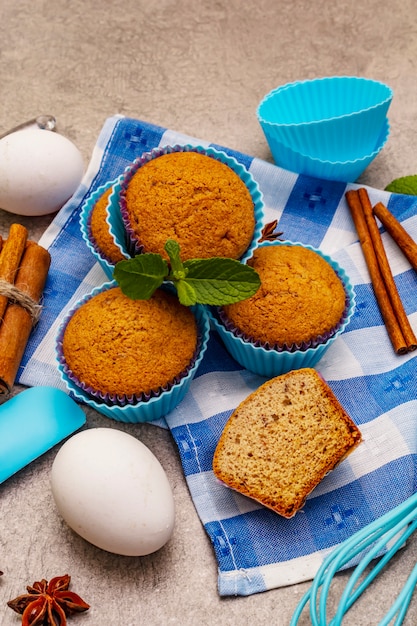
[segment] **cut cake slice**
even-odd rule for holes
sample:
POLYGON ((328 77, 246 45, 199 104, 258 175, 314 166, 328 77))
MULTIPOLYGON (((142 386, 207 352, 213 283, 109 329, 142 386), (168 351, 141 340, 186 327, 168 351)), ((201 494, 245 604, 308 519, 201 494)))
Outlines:
POLYGON ((313 368, 303 368, 271 379, 246 398, 234 411, 226 424, 215 451, 213 462, 213 470, 217 478, 228 486, 249 497, 287 518, 292 517, 303 505, 307 496, 331 469, 340 463, 362 440, 360 431, 344 410, 328 385, 313 368))

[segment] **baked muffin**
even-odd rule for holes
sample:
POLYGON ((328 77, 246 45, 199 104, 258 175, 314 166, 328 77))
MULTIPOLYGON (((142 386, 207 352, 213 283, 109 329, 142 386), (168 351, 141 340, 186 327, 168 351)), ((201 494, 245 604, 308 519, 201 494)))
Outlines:
POLYGON ((125 258, 120 249, 115 243, 109 231, 109 226, 106 220, 107 216, 107 208, 110 195, 114 187, 110 186, 100 196, 92 207, 88 220, 88 225, 90 237, 93 244, 96 248, 99 254, 105 258, 110 263, 114 265, 125 258))
POLYGON ((161 289, 157 290, 149 300, 133 300, 124 295, 119 287, 113 286, 94 295, 79 306, 69 318, 59 339, 60 345, 61 361, 65 364, 66 372, 81 389, 101 400, 122 404, 129 399, 142 400, 169 388, 181 379, 193 365, 198 349, 198 329, 195 317, 190 309, 180 304, 176 296, 161 289))
POLYGON ((223 307, 223 313, 229 324, 245 335, 249 339, 273 347, 290 348, 294 346, 309 346, 321 341, 335 331, 343 315, 346 304, 346 295, 342 282, 333 268, 321 255, 311 249, 302 246, 286 245, 270 245, 257 248, 248 262, 260 275, 261 285, 257 292, 248 299, 223 307))
POLYGON ((362 440, 359 429, 345 411, 328 385, 313 368, 304 368, 271 379, 247 397, 234 411, 227 422, 218 442, 213 459, 213 470, 218 479, 230 487, 251 498, 287 518, 292 517, 303 505, 307 497, 329 471, 335 468, 362 440))
POLYGON ((348 277, 342 268, 329 257, 309 246, 279 240, 272 242, 265 242, 256 249, 248 262, 258 271, 261 279, 261 286, 251 298, 225 307, 209 309, 209 314, 212 325, 219 333, 227 349, 237 362, 247 369, 262 376, 273 377, 298 368, 315 366, 333 342, 346 328, 354 312, 355 296, 348 277))
POLYGON ((168 258, 163 248, 168 239, 175 239, 180 245, 182 259, 217 257, 241 258, 252 242, 255 231, 255 209, 252 194, 241 176, 220 159, 193 149, 179 149, 174 151, 157 151, 135 163, 122 180, 119 199, 122 218, 134 251, 159 253, 168 258))

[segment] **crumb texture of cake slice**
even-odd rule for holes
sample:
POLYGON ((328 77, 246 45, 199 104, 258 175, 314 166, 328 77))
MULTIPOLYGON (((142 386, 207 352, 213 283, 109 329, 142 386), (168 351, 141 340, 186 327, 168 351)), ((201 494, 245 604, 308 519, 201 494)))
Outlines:
POLYGON ((227 422, 218 442, 213 459, 213 469, 215 476, 229 487, 257 501, 286 518, 292 517, 303 505, 307 497, 329 471, 335 468, 362 440, 360 430, 345 411, 328 385, 313 368, 305 368, 272 378, 248 396, 234 411, 227 422))

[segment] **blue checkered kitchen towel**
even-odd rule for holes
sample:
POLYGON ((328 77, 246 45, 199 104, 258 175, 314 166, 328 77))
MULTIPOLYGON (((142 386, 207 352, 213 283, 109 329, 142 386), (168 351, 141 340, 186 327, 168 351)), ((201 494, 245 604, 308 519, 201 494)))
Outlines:
MULTIPOLYGON (((297 175, 261 160, 225 149, 249 169, 263 191, 266 208, 265 222, 279 218, 279 228, 287 239, 310 244, 331 255, 349 274, 357 295, 357 310, 348 329, 330 348, 317 367, 363 433, 364 443, 319 485, 307 501, 302 512, 288 521, 215 481, 211 467, 212 455, 223 426, 233 409, 265 380, 241 368, 226 352, 216 334, 212 333, 207 353, 186 398, 161 424, 170 429, 179 450, 187 483, 198 514, 210 538, 218 563, 218 586, 220 595, 246 595, 311 579, 327 553, 351 534, 412 495, 416 488, 417 412, 416 353, 400 356, 394 354, 374 298, 363 256, 344 196, 346 185, 297 175)), ((27 348, 18 381, 26 386, 47 385, 62 387, 55 364, 54 345, 56 329, 69 307, 85 293, 105 281, 105 276, 81 238, 79 223, 80 205, 98 186, 117 177, 136 156, 158 145, 179 143, 208 144, 197 139, 132 119, 115 116, 105 122, 82 185, 75 195, 59 213, 40 241, 51 251, 52 264, 46 288, 43 314, 27 348)), ((417 331, 417 276, 389 236, 383 234, 386 247, 403 301, 413 327, 417 331)), ((368 188, 372 204, 382 200, 403 223, 412 236, 417 239, 417 198, 395 195, 368 188)))

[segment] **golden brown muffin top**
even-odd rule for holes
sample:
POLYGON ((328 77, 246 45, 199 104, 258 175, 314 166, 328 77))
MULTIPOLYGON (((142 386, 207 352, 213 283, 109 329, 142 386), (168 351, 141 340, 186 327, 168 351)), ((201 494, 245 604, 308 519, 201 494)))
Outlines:
POLYGON ((63 352, 67 365, 79 380, 94 390, 104 393, 130 396, 156 390, 170 382, 187 368, 194 355, 197 344, 197 326, 195 318, 190 309, 180 304, 176 296, 157 290, 149 300, 133 300, 124 295, 119 287, 114 287, 99 293, 81 305, 70 319, 65 330, 63 340, 63 352))
POLYGON ((124 258, 124 257, 117 245, 114 242, 109 230, 109 226, 106 221, 107 215, 107 207, 109 195, 112 191, 112 187, 109 187, 99 198, 93 207, 90 218, 90 232, 99 250, 111 263, 115 264, 124 258))
POLYGON ((130 181, 126 193, 126 208, 133 235, 146 251, 165 255, 164 246, 168 239, 174 239, 180 244, 182 260, 220 256, 238 259, 244 254, 252 239, 255 225, 254 206, 249 190, 239 176, 227 165, 206 155, 188 151, 171 153, 157 157, 139 168, 130 181))
POLYGON ((261 285, 257 292, 249 299, 223 307, 228 319, 240 330, 254 340, 272 345, 285 346, 307 342, 332 330, 341 320, 345 307, 345 292, 342 282, 328 262, 316 252, 302 246, 277 245, 259 247, 248 262, 258 271, 261 281, 261 285))

